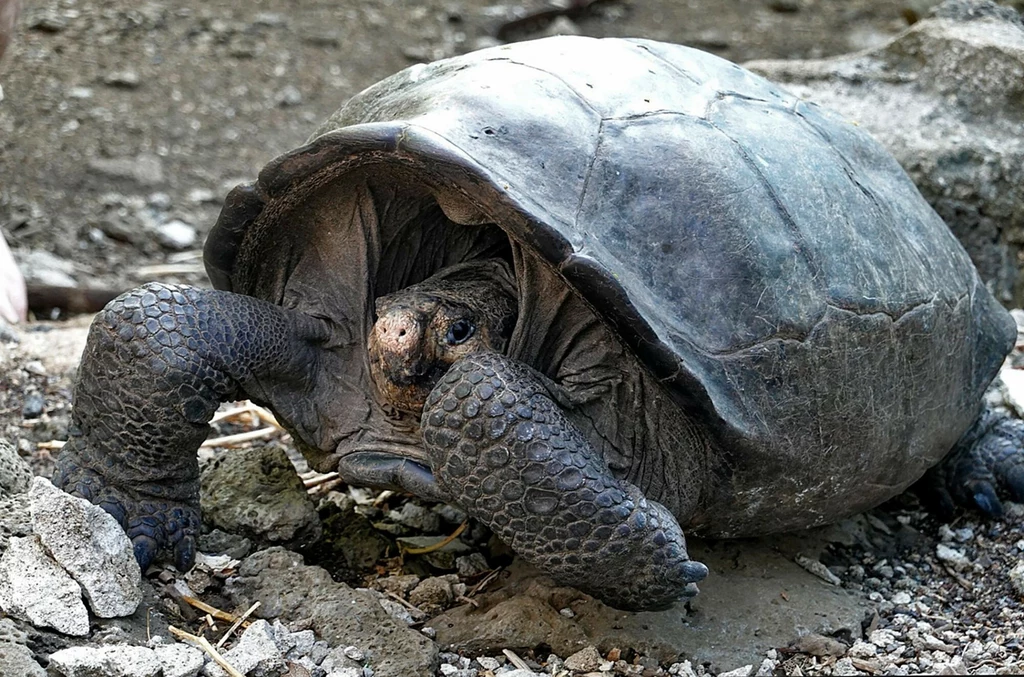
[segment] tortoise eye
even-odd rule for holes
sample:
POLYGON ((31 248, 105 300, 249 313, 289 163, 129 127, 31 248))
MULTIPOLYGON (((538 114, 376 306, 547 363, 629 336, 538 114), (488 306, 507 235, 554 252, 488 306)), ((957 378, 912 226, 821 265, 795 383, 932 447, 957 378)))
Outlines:
POLYGON ((452 324, 447 333, 446 338, 447 343, 451 345, 458 345, 463 343, 475 334, 475 328, 474 324, 467 320, 461 319, 452 324))

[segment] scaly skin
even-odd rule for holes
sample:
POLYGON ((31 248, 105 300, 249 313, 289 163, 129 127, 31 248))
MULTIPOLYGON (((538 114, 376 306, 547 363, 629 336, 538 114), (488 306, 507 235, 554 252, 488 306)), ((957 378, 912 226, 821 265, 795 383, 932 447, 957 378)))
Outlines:
POLYGON ((613 477, 602 459, 552 399, 541 379, 532 370, 502 355, 483 352, 457 362, 430 393, 422 415, 423 438, 439 485, 467 512, 485 523, 520 555, 560 581, 590 593, 616 607, 627 609, 659 609, 697 593, 695 583, 708 575, 706 566, 688 559, 683 533, 674 517, 660 504, 647 500, 636 486, 613 477))
POLYGON ((126 293, 111 302, 93 322, 76 384, 70 438, 58 458, 54 483, 68 492, 97 503, 115 517, 133 541, 136 557, 144 570, 161 549, 171 550, 177 567, 186 570, 194 560, 199 522, 199 471, 196 452, 209 432, 208 423, 220 402, 247 396, 267 401, 274 389, 292 393, 299 408, 303 393, 311 394, 317 367, 317 344, 328 336, 326 325, 310 317, 252 298, 228 293, 152 283, 126 293))
POLYGON ((990 409, 985 409, 974 425, 962 438, 941 464, 929 471, 923 482, 924 494, 937 512, 944 516, 951 516, 955 504, 976 508, 992 517, 1002 517, 1003 507, 999 497, 1000 492, 1017 502, 1024 501, 1024 421, 990 409))

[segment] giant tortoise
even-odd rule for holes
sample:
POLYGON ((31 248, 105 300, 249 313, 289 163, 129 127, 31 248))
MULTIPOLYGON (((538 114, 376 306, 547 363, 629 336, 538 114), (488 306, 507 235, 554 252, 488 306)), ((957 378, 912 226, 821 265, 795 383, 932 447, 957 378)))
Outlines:
POLYGON ((854 123, 793 96, 732 63, 694 49, 645 40, 561 37, 497 47, 404 70, 356 95, 299 147, 269 163, 255 183, 232 190, 204 251, 214 290, 148 283, 112 301, 92 325, 77 384, 71 438, 58 461, 57 483, 105 508, 123 524, 143 565, 164 550, 183 568, 193 561, 199 518, 197 450, 220 401, 247 397, 271 407, 315 469, 336 471, 349 483, 392 488, 460 506, 545 572, 621 608, 661 608, 693 593, 708 569, 688 559, 683 530, 712 537, 736 537, 816 526, 870 508, 903 491, 933 468, 936 496, 999 513, 997 490, 1024 494, 1023 425, 983 409, 983 394, 1015 340, 1015 323, 987 290, 965 252, 890 155, 854 123))

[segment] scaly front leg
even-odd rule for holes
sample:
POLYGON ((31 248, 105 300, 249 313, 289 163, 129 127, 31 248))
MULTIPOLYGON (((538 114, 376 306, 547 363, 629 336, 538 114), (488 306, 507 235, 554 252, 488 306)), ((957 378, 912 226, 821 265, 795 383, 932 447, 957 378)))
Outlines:
POLYGON ((245 396, 264 401, 295 402, 296 411, 280 412, 295 424, 305 424, 301 394, 313 388, 319 364, 319 345, 329 336, 326 323, 248 296, 152 283, 126 293, 111 302, 92 323, 75 390, 70 439, 58 458, 54 484, 103 507, 118 520, 133 542, 136 557, 144 570, 162 548, 172 551, 175 564, 184 571, 193 563, 199 524, 199 472, 196 451, 209 433, 209 421, 220 402, 245 396), (274 397, 288 391, 293 397, 274 397))
POLYGON ((675 518, 660 504, 646 499, 636 486, 613 477, 604 462, 552 398, 540 377, 527 367, 499 354, 487 353, 467 357, 454 364, 429 395, 422 417, 423 437, 438 484, 450 498, 497 533, 516 552, 564 584, 572 585, 621 609, 664 609, 679 599, 697 594, 695 583, 708 575, 706 566, 688 559, 684 536, 675 518))

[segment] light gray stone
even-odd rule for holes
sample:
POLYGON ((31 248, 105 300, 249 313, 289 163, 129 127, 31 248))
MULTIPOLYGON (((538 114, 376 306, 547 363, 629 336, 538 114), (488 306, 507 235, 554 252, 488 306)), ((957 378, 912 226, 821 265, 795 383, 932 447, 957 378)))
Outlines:
POLYGON ((162 665, 155 652, 147 647, 124 645, 98 646, 89 646, 74 647, 58 651, 50 656, 50 669, 65 677, 161 677, 162 665))
POLYGON ((94 613, 104 619, 133 614, 141 600, 141 572, 134 556, 131 542, 113 517, 101 508, 83 499, 71 496, 56 488, 46 479, 38 477, 33 480, 29 493, 33 530, 49 553, 80 585, 94 613))
POLYGON ((123 179, 144 187, 156 186, 164 182, 163 160, 158 156, 151 154, 141 154, 135 157, 103 158, 95 158, 89 161, 88 166, 91 171, 100 175, 104 179, 123 179))
MULTIPOLYGON (((257 620, 250 625, 241 636, 237 645, 222 655, 229 664, 243 674, 259 677, 277 675, 285 669, 285 661, 275 641, 273 629, 266 620, 257 620)), ((227 672, 213 661, 206 665, 204 672, 209 677, 227 677, 227 672)))
POLYGON ((33 474, 28 464, 19 454, 16 448, 5 439, 0 439, 0 499, 22 493, 27 491, 33 474))
POLYGON ((0 560, 0 607, 9 615, 26 621, 37 627, 49 627, 68 635, 83 636, 89 634, 89 616, 83 601, 81 588, 61 566, 51 558, 36 535, 11 538, 8 549, 0 560))
POLYGON ((1014 589, 1019 595, 1024 596, 1024 561, 1020 561, 1009 571, 1008 575, 1010 582, 1014 589))
POLYGON ((187 250, 194 246, 198 238, 196 230, 193 226, 178 219, 172 219, 156 227, 156 234, 158 242, 166 248, 177 251, 187 250))
POLYGON ((11 642, 0 642, 0 674, 4 677, 46 677, 45 671, 33 658, 32 651, 23 645, 11 642))
POLYGON ((567 669, 575 671, 584 672, 596 671, 604 661, 597 648, 593 646, 589 646, 569 656, 565 660, 564 665, 567 669))
POLYGON ((205 654, 200 650, 181 643, 161 645, 152 648, 163 669, 163 677, 196 677, 205 664, 205 654))
POLYGON ((10 537, 26 536, 32 533, 31 522, 31 517, 29 509, 29 501, 27 493, 21 493, 5 498, 0 498, 0 555, 6 550, 10 537))

